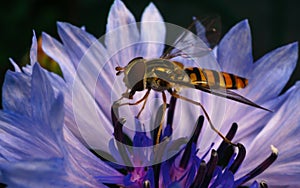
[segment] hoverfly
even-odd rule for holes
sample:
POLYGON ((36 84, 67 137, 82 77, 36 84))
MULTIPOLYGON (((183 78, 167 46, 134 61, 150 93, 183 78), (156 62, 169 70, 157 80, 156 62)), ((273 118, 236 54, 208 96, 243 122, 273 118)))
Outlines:
MULTIPOLYGON (((248 79, 230 73, 201 68, 202 67, 184 67, 183 63, 171 59, 178 56, 187 57, 191 54, 195 56, 195 52, 204 55, 212 51, 209 47, 201 45, 201 49, 191 51, 188 49, 193 49, 197 43, 193 40, 197 40, 186 33, 182 33, 172 46, 168 48, 160 58, 152 59, 148 60, 142 57, 135 57, 124 67, 119 66, 114 69, 117 71, 116 75, 124 74, 123 82, 127 88, 127 92, 123 93, 121 98, 133 99, 136 92, 147 90, 144 96, 135 102, 131 103, 124 103, 120 105, 136 105, 144 102, 136 117, 139 117, 144 108, 151 90, 162 93, 163 105, 163 116, 167 107, 166 92, 167 92, 174 97, 191 103, 200 106, 212 129, 225 141, 233 145, 237 145, 230 141, 216 128, 214 126, 209 116, 204 107, 201 103, 180 95, 177 88, 192 88, 238 102, 269 111, 271 111, 256 104, 248 99, 230 90, 245 88, 248 83, 248 79)), ((158 144, 162 128, 162 122, 161 121, 156 142, 158 144)), ((200 23, 196 18, 188 29, 200 23)))

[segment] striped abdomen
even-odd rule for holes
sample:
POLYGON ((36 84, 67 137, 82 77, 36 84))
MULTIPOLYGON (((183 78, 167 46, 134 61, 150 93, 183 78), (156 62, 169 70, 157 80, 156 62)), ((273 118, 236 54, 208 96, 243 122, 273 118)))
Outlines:
POLYGON ((190 67, 184 69, 188 76, 189 76, 191 81, 193 85, 205 87, 220 87, 228 89, 238 89, 246 87, 249 81, 245 78, 240 77, 233 74, 211 70, 199 68, 197 67, 190 67))

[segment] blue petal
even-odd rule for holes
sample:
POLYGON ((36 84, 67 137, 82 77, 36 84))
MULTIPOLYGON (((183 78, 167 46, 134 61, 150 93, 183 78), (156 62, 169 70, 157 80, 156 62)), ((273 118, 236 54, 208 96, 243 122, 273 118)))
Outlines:
POLYGON ((42 33, 42 47, 44 52, 49 56, 56 62, 60 65, 60 67, 62 70, 64 79, 65 79, 67 83, 72 83, 73 80, 75 76, 75 68, 70 59, 67 52, 63 46, 56 40, 47 34, 46 33, 42 33))
POLYGON ((54 97, 54 93, 50 83, 46 76, 42 70, 39 64, 35 64, 33 68, 32 78, 31 83, 31 96, 30 100, 32 104, 32 115, 34 119, 45 123, 49 125, 51 120, 48 114, 51 109, 51 106, 55 98, 54 97))
POLYGON ((145 59, 152 58, 157 58, 161 56, 164 49, 164 45, 166 32, 165 24, 159 12, 153 3, 150 3, 148 7, 144 10, 141 21, 141 46, 140 46, 142 49, 141 53, 142 57, 147 58, 145 59))
POLYGON ((51 130, 48 129, 49 125, 41 123, 34 122, 28 117, 21 116, 17 114, 13 113, 6 113, 0 112, 0 126, 1 132, 0 137, 1 145, 1 153, 2 157, 9 161, 24 160, 36 159, 40 158, 47 159, 53 157, 60 157, 61 155, 60 149, 56 143, 56 137, 51 130))
POLYGON ((252 72, 248 77, 249 81, 249 85, 243 92, 248 97, 259 104, 261 104, 266 101, 277 97, 289 79, 296 65, 298 56, 298 43, 294 43, 281 47, 267 54, 260 59, 254 64, 254 68, 252 72))
POLYGON ((278 159, 264 172, 257 178, 265 179, 268 185, 288 185, 295 185, 300 182, 298 178, 300 174, 299 172, 300 166, 299 160, 300 154, 300 148, 299 144, 296 144, 299 139, 300 129, 300 118, 299 114, 300 106, 299 107, 300 99, 300 84, 298 81, 295 86, 291 90, 290 94, 281 106, 275 113, 268 123, 256 137, 256 138, 251 141, 252 145, 248 147, 248 154, 236 176, 242 176, 251 170, 260 162, 269 156, 271 152, 270 145, 274 145, 279 151, 278 159))
POLYGON ((33 65, 37 62, 37 48, 38 48, 36 36, 34 31, 33 30, 32 45, 30 51, 30 64, 33 65))
POLYGON ((97 39, 83 30, 70 24, 61 22, 57 22, 58 31, 59 35, 70 58, 75 67, 77 67, 81 59, 88 49, 93 43, 97 41, 97 39))
POLYGON ((223 71, 236 74, 240 76, 246 76, 251 68, 253 63, 252 50, 252 45, 250 29, 247 19, 239 23, 232 28, 224 37, 221 41, 218 47, 217 56, 219 62, 223 71))
POLYGON ((15 70, 15 72, 21 72, 21 70, 17 63, 11 58, 9 58, 9 60, 13 66, 15 70))
POLYGON ((32 116, 32 112, 30 100, 29 96, 31 95, 31 82, 30 84, 31 78, 25 75, 8 71, 5 76, 5 79, 3 85, 2 101, 3 109, 6 111, 11 111, 28 116, 32 116))
POLYGON ((135 18, 126 7, 122 1, 116 0, 113 4, 111 8, 108 16, 108 20, 106 28, 105 44, 109 53, 112 57, 112 61, 114 65, 126 66, 129 61, 137 56, 137 45, 139 41, 140 37, 136 24, 135 18))
POLYGON ((24 187, 24 186, 33 188, 46 187, 91 187, 107 187, 102 184, 93 182, 94 184, 85 180, 79 178, 75 176, 71 176, 65 172, 64 167, 63 160, 59 158, 54 158, 50 160, 45 160, 25 161, 10 163, 1 163, 0 165, 3 175, 1 178, 1 180, 10 187, 24 187))

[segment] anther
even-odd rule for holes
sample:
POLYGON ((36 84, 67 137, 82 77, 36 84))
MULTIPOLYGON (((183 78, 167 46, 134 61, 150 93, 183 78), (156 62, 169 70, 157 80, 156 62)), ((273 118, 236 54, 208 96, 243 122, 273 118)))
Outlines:
POLYGON ((151 186, 150 187, 150 182, 151 181, 147 180, 143 182, 143 188, 150 188, 151 186))
POLYGON ((238 169, 245 158, 246 154, 246 150, 244 146, 241 144, 239 143, 237 144, 238 146, 239 151, 237 156, 230 168, 230 171, 234 174, 238 169))
POLYGON ((241 185, 245 183, 251 179, 262 173, 265 170, 277 159, 278 155, 278 149, 271 145, 271 148, 272 152, 270 156, 266 159, 263 162, 250 172, 248 174, 236 181, 239 184, 237 185, 241 185))
POLYGON ((204 181, 202 185, 204 187, 208 187, 209 184, 213 175, 213 174, 218 162, 218 155, 216 151, 214 150, 212 150, 211 157, 208 163, 207 164, 207 171, 204 181))
POLYGON ((206 165, 205 161, 201 161, 200 165, 198 169, 197 174, 192 185, 191 184, 191 188, 196 188, 201 187, 202 184, 204 180, 206 173, 207 169, 207 165, 206 165))

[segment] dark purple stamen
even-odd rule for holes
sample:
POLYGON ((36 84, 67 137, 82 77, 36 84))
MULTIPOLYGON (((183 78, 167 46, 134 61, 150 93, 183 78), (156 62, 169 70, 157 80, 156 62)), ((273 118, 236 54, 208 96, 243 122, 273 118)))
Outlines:
MULTIPOLYGON (((226 136, 227 139, 231 141, 235 135, 237 131, 238 127, 239 126, 235 123, 233 123, 229 131, 226 136)), ((223 153, 229 145, 228 143, 223 140, 218 149, 217 150, 219 157, 222 158, 223 153)))
POLYGON ((177 98, 176 98, 172 96, 170 100, 169 105, 167 116, 167 122, 166 127, 164 131, 164 136, 168 136, 168 137, 172 135, 173 130, 172 126, 173 124, 173 120, 175 109, 177 98))
POLYGON ((214 150, 212 150, 211 157, 208 163, 207 164, 207 171, 203 184, 202 182, 202 187, 208 187, 209 184, 213 175, 214 171, 217 166, 218 160, 218 155, 216 151, 214 150))
POLYGON ((153 140, 153 145, 156 145, 157 137, 160 136, 159 141, 161 140, 161 135, 162 137, 161 133, 159 133, 160 130, 159 129, 160 127, 159 126, 162 120, 163 114, 163 105, 161 105, 158 110, 157 115, 156 114, 154 125, 156 126, 158 127, 156 127, 151 131, 151 135, 153 140))
POLYGON ((246 155, 246 150, 244 146, 242 144, 238 143, 237 145, 239 150, 238 154, 236 158, 231 166, 229 170, 234 174, 238 169, 243 161, 246 155))
MULTIPOLYGON (((230 159, 234 152, 234 147, 228 143, 223 140, 219 147, 218 147, 217 151, 219 158, 218 165, 222 167, 224 169, 227 165, 229 163, 230 159)), ((227 139, 231 141, 235 135, 237 131, 238 127, 239 126, 235 123, 233 123, 231 127, 226 136, 227 139)))
POLYGON ((131 166, 132 166, 132 164, 127 154, 127 151, 124 144, 123 143, 123 137, 124 139, 123 133, 123 129, 122 131, 123 124, 122 124, 118 121, 116 124, 114 131, 114 136, 117 141, 116 144, 118 148, 118 150, 122 158, 124 163, 126 164, 128 171, 133 171, 133 167, 128 167, 131 166))
MULTIPOLYGON (((276 160, 278 156, 278 152, 276 148, 272 146, 272 152, 270 156, 266 159, 259 165, 254 169, 246 175, 238 180, 237 180, 235 184, 238 186, 239 185, 241 185, 245 183, 251 179, 262 173, 265 170, 276 160)), ((263 185, 265 185, 264 183, 263 185)))
POLYGON ((195 180, 191 186, 191 188, 197 188, 201 187, 202 184, 204 180, 206 173, 207 167, 206 169, 206 164, 203 160, 200 164, 200 165, 198 169, 197 174, 195 178, 195 180))
POLYGON ((113 127, 115 127, 118 121, 119 117, 119 110, 118 112, 119 105, 116 103, 114 103, 111 107, 111 118, 113 127))
POLYGON ((182 157, 180 161, 180 167, 184 169, 186 169, 187 166, 191 158, 192 146, 192 144, 197 144, 197 141, 200 134, 201 130, 203 126, 204 118, 203 116, 200 116, 197 121, 195 130, 191 138, 187 144, 182 157))
MULTIPOLYGON (((111 116, 112 122, 114 129, 114 134, 113 132, 114 137, 117 141, 116 144, 117 146, 124 163, 128 166, 132 166, 132 164, 127 154, 127 151, 124 145, 125 135, 124 137, 123 129, 123 125, 120 121, 118 116, 119 116, 118 110, 119 106, 118 104, 113 104, 111 108, 111 116)), ((134 169, 131 167, 126 167, 128 171, 132 171, 134 169)))

